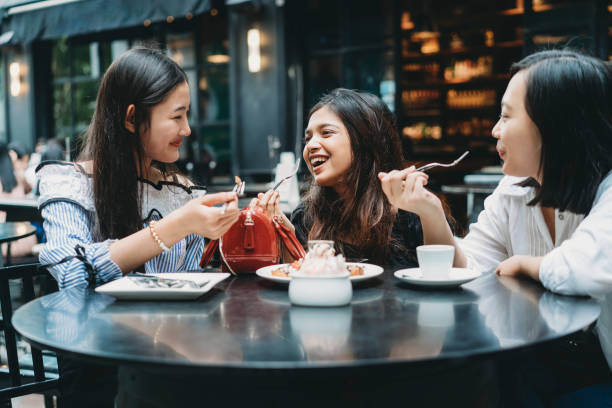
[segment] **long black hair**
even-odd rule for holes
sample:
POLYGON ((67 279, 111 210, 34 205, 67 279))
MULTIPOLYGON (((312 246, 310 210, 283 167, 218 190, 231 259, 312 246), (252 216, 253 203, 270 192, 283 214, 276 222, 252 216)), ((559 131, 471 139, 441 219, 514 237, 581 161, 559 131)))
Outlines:
POLYGON ((17 185, 17 181, 14 173, 14 169, 7 145, 3 143, 0 143, 0 180, 2 189, 1 190, 6 193, 11 192, 17 185))
MULTIPOLYGON (((187 82, 186 74, 175 62, 159 51, 146 48, 134 48, 124 53, 112 63, 103 77, 98 93, 95 112, 90 126, 87 132, 87 142, 81 160, 93 160, 93 190, 98 222, 95 233, 97 239, 122 238, 142 228, 141 204, 142 200, 142 188, 138 182, 138 175, 143 175, 143 149, 140 136, 141 129, 146 129, 150 124, 150 114, 153 107, 163 102, 178 85, 187 82), (136 130, 133 134, 125 128, 126 110, 132 103, 135 107, 134 124, 136 130)), ((168 167, 162 163, 153 163, 163 174, 167 174, 168 167)))
MULTIPOLYGON (((338 116, 348 131, 353 160, 343 179, 352 199, 347 202, 341 199, 332 187, 319 186, 313 178, 309 191, 304 200, 306 223, 312 226, 309 232, 309 239, 331 239, 337 241, 348 238, 357 245, 363 255, 379 262, 384 262, 391 246, 400 244, 392 240, 391 233, 396 215, 384 194, 377 173, 403 168, 403 160, 401 144, 395 125, 395 118, 386 105, 375 95, 339 88, 322 97, 310 111, 308 119, 319 109, 326 107, 338 116)), ((337 243, 342 251, 341 242, 337 243)))
POLYGON ((526 71, 526 88, 525 105, 528 115, 538 128, 542 138, 542 147, 540 163, 541 184, 534 199, 528 205, 538 204, 585 215, 590 211, 599 185, 612 168, 612 70, 610 65, 598 59, 571 50, 550 50, 535 53, 514 64, 510 70, 513 75, 520 71, 526 71))

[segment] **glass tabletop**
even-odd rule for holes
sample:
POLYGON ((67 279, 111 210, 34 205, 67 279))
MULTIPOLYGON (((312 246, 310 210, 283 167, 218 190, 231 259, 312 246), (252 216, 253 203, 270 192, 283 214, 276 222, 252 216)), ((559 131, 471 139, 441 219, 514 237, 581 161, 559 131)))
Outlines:
POLYGON ((593 322, 599 315, 600 305, 592 299, 555 295, 534 282, 486 274, 456 289, 446 290, 413 287, 394 277, 392 269, 386 269, 382 275, 367 281, 354 283, 352 303, 348 306, 332 308, 293 307, 289 302, 286 284, 278 284, 252 275, 229 278, 195 301, 122 301, 85 289, 69 289, 39 298, 19 308, 12 319, 15 329, 31 342, 62 353, 121 364, 142 364, 165 367, 187 367, 212 370, 235 368, 295 369, 337 367, 367 367, 372 365, 403 364, 503 352, 557 338, 577 331, 593 322))

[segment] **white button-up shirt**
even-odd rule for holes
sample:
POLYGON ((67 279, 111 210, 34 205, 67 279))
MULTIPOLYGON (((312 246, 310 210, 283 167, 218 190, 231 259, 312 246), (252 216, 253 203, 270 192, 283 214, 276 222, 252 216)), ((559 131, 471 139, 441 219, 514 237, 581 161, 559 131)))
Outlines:
POLYGON ((535 195, 535 188, 515 185, 523 178, 505 176, 494 192, 485 199, 484 209, 480 214, 476 223, 471 225, 469 233, 460 243, 468 259, 468 266, 483 272, 492 272, 500 262, 514 255, 544 256, 539 272, 541 282, 547 289, 561 294, 593 296, 601 302, 602 311, 598 324, 598 334, 608 363, 612 368, 612 171, 599 186, 591 211, 587 216, 555 210, 555 238, 553 242, 539 205, 531 206, 526 205, 535 195))

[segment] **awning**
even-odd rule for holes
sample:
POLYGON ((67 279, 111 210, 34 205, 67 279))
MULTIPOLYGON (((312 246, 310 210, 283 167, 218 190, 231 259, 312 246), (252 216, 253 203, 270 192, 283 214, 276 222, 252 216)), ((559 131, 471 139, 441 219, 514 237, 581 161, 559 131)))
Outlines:
POLYGON ((17 44, 30 43, 36 40, 51 39, 99 32, 131 27, 142 26, 147 19, 150 23, 165 21, 170 15, 174 18, 183 18, 188 15, 197 15, 210 11, 212 0, 62 0, 25 1, 11 0, 0 0, 0 27, 2 31, 0 38, 0 44, 17 44))

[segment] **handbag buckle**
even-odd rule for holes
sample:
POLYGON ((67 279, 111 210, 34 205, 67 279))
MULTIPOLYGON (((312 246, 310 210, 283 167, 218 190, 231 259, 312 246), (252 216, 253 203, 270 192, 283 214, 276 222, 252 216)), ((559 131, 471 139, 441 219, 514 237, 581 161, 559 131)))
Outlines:
POLYGON ((246 217, 244 223, 245 227, 247 225, 254 225, 254 222, 252 218, 251 211, 249 211, 246 213, 246 217))

